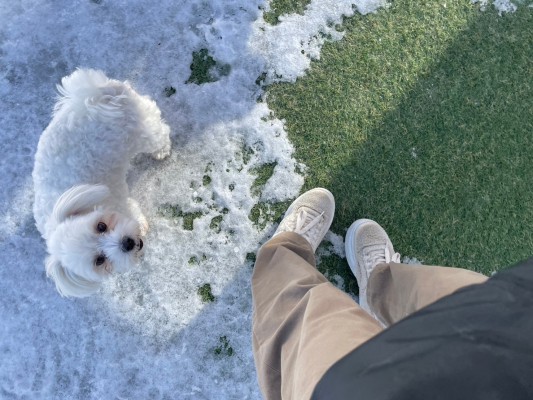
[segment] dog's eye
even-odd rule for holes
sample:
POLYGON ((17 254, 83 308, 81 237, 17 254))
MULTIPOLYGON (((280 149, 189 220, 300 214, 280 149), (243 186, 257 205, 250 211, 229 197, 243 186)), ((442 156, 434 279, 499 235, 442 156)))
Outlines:
POLYGON ((107 231, 107 225, 103 222, 99 222, 97 226, 97 230, 99 233, 103 233, 107 231))
POLYGON ((106 260, 106 259, 105 255, 101 254, 102 255, 97 256, 94 262, 96 266, 100 266, 104 264, 106 260))

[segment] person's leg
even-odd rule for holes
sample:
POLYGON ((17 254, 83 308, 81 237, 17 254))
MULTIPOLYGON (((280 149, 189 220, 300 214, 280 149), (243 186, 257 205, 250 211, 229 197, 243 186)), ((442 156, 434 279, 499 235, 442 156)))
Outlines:
POLYGON ((329 369, 317 386, 312 399, 317 400, 348 399, 429 399, 433 400, 482 399, 533 399, 533 359, 533 343, 531 336, 533 321, 530 314, 533 307, 533 258, 514 267, 503 270, 480 284, 470 285, 438 300, 403 319, 356 349, 329 369))
MULTIPOLYGON (((252 282, 254 311, 253 322, 253 347, 259 383, 265 399, 308 399, 320 378, 333 364, 356 347, 381 331, 380 325, 354 302, 348 295, 334 287, 315 267, 314 251, 329 228, 332 216, 315 213, 313 218, 301 218, 301 209, 308 212, 307 207, 313 207, 312 203, 302 207, 290 207, 284 221, 299 213, 298 220, 290 227, 282 221, 276 235, 262 247, 257 256, 252 282), (313 234, 314 228, 305 230, 311 224, 322 228, 313 234)), ((293 203, 299 205, 304 194, 293 203)))
POLYGON ((346 254, 348 262, 358 282, 360 290, 360 301, 361 307, 369 312, 385 326, 391 325, 410 314, 465 286, 482 283, 488 278, 483 275, 472 271, 462 269, 445 267, 410 265, 400 263, 400 255, 396 253, 388 236, 382 227, 372 220, 362 219, 357 221, 349 228, 346 238, 346 254))
POLYGON ((445 267, 389 263, 377 265, 370 275, 367 290, 367 300, 370 307, 380 320, 389 325, 400 320, 418 310, 466 286, 485 282, 488 278, 481 274, 466 269, 445 267))

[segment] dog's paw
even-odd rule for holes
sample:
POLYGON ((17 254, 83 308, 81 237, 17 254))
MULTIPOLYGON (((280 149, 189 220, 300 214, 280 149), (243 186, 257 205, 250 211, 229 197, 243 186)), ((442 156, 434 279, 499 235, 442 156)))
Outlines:
POLYGON ((160 160, 164 159, 170 155, 171 151, 171 147, 170 143, 169 143, 159 150, 153 153, 152 152, 152 157, 156 160, 160 160))
POLYGON ((141 214, 138 219, 138 220, 140 227, 140 235, 144 238, 147 234, 149 230, 149 225, 147 220, 144 215, 141 214))
POLYGON ((127 201, 129 210, 133 218, 138 221, 140 233, 142 237, 146 236, 149 229, 149 224, 147 219, 142 212, 141 208, 137 201, 129 197, 127 201))
POLYGON ((149 230, 149 224, 147 219, 144 214, 140 211, 140 208, 138 208, 137 211, 134 216, 136 219, 139 225, 140 236, 144 238, 147 234, 149 230))

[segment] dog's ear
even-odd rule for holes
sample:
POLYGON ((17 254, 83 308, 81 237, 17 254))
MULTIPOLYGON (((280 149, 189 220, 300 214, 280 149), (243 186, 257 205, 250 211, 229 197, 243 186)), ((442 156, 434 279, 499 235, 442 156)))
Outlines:
POLYGON ((52 218, 56 223, 60 223, 70 216, 78 214, 85 214, 94 210, 97 205, 101 204, 104 200, 110 196, 110 192, 108 187, 104 185, 94 185, 84 184, 73 187, 62 194, 57 201, 52 212, 52 218))
POLYGON ((51 256, 46 259, 46 268, 47 276, 51 278, 55 282, 56 288, 60 295, 64 297, 87 297, 97 292, 101 283, 87 280, 75 274, 61 265, 60 261, 51 256))

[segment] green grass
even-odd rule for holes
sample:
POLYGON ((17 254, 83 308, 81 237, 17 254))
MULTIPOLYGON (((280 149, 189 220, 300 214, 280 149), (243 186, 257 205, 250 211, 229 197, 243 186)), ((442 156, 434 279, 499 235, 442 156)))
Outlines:
POLYGON ((197 292, 202 301, 202 302, 207 303, 213 302, 215 301, 215 297, 212 293, 212 289, 210 284, 208 283, 205 284, 198 288, 197 292))
POLYGON ((252 209, 250 213, 249 218, 254 224, 258 229, 264 229, 269 222, 279 222, 282 218, 285 212, 290 205, 291 201, 285 201, 283 202, 274 203, 266 202, 260 202, 255 205, 252 209))
POLYGON ((221 232, 221 224, 223 220, 223 215, 219 215, 211 219, 210 225, 210 229, 214 230, 217 234, 221 232))
POLYGON ((230 66, 226 64, 219 64, 209 53, 207 49, 200 49, 200 50, 192 54, 193 61, 190 67, 192 73, 186 83, 193 83, 199 85, 206 83, 215 82, 219 80, 221 76, 227 76, 230 72, 230 66))
MULTIPOLYGON (((264 229, 269 222, 279 222, 288 207, 292 201, 286 201, 274 203, 260 201, 250 210, 249 219, 260 229, 264 229)), ((256 177, 251 187, 252 194, 260 198, 263 188, 273 174, 277 163, 273 163, 268 163, 251 170, 251 173, 256 176, 256 177)))
POLYGON ((182 219, 183 223, 183 229, 190 231, 192 231, 194 227, 194 220, 203 216, 202 212, 191 212, 187 213, 182 211, 178 206, 169 204, 165 204, 160 206, 158 210, 158 215, 171 219, 182 219))
POLYGON ((343 280, 344 285, 343 289, 347 292, 357 295, 359 291, 356 280, 354 279, 353 274, 347 265, 345 259, 340 257, 337 255, 332 253, 328 255, 320 255, 321 247, 328 248, 328 243, 323 241, 317 251, 318 256, 317 259, 317 269, 323 274, 335 283, 334 277, 337 276, 343 280))
POLYGON ((305 7, 309 4, 311 0, 270 0, 270 8, 269 12, 265 13, 264 17, 265 21, 273 25, 279 23, 279 18, 282 14, 293 13, 303 14, 305 10, 305 7))
POLYGON ((251 173, 256 176, 256 178, 253 183, 251 188, 252 193, 256 196, 260 195, 264 186, 273 174, 274 170, 278 163, 274 162, 275 163, 270 163, 264 164, 252 170, 251 169, 251 173))
POLYGON ((533 248, 533 167, 531 163, 533 151, 533 94, 531 84, 533 57, 533 10, 522 5, 516 13, 500 16, 492 9, 482 12, 468 0, 439 2, 419 0, 397 0, 377 14, 347 18, 341 28, 347 33, 342 41, 328 44, 323 48, 320 61, 313 62, 311 70, 294 84, 277 84, 268 88, 268 102, 277 117, 285 120, 290 139, 295 145, 297 159, 308 166, 304 190, 319 186, 328 187, 336 197, 337 209, 332 231, 342 235, 356 218, 374 218, 387 230, 397 250, 426 264, 460 266, 488 274, 530 256, 533 248))
POLYGON ((220 345, 214 348, 214 354, 218 356, 223 356, 230 357, 234 355, 234 350, 230 345, 229 341, 226 336, 223 336, 219 338, 220 345))

